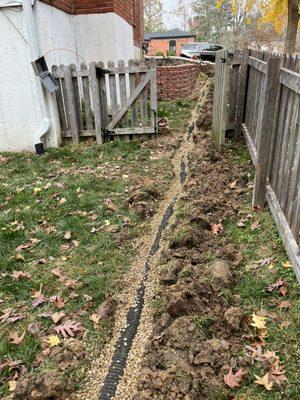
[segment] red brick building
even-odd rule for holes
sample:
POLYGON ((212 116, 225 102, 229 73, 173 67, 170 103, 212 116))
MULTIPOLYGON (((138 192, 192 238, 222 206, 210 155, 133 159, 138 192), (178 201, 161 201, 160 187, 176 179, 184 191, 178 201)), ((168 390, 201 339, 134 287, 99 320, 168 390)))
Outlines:
POLYGON ((148 55, 153 56, 157 55, 157 53, 163 53, 163 55, 175 55, 180 56, 181 52, 182 45, 188 43, 194 43, 196 38, 194 34, 177 29, 163 32, 151 32, 145 33, 144 38, 146 43, 148 43, 148 55))

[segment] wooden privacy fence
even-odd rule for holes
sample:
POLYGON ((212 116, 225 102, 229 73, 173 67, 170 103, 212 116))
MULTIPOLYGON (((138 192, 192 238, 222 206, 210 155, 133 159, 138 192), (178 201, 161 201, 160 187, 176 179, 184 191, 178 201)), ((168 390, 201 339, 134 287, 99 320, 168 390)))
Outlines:
POLYGON ((300 154, 300 60, 296 57, 265 53, 253 51, 248 51, 241 53, 225 54, 225 61, 217 59, 218 64, 222 63, 226 65, 225 70, 216 64, 216 81, 215 92, 224 91, 214 95, 214 117, 218 118, 220 114, 216 108, 220 107, 220 99, 224 96, 223 104, 225 111, 222 115, 223 121, 215 121, 213 127, 213 140, 217 147, 224 141, 226 129, 234 129, 236 139, 243 133, 256 170, 253 198, 253 205, 263 207, 267 201, 285 246, 288 255, 293 265, 298 281, 300 282, 300 154), (234 121, 233 125, 229 124, 231 117, 234 121), (221 87, 222 79, 227 82, 221 87), (223 77, 217 75, 221 73, 223 77))
POLYGON ((123 138, 130 139, 134 137, 155 134, 157 130, 157 123, 156 119, 157 109, 156 68, 155 61, 146 66, 144 60, 138 61, 130 60, 127 67, 122 59, 116 67, 113 62, 108 62, 107 69, 102 62, 89 64, 88 68, 84 63, 78 71, 74 64, 67 66, 52 66, 52 72, 57 81, 59 87, 56 93, 56 97, 61 129, 62 138, 71 138, 73 143, 78 143, 81 137, 94 137, 100 145, 105 139, 114 140, 123 138))

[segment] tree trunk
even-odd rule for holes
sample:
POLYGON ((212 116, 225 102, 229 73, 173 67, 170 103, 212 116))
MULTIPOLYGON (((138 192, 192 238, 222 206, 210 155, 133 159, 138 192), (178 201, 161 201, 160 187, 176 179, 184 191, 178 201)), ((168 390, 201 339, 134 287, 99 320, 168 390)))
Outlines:
POLYGON ((289 54, 291 54, 295 52, 296 40, 297 35, 297 31, 300 15, 299 10, 299 6, 300 0, 288 0, 288 23, 286 36, 284 49, 284 53, 289 54))

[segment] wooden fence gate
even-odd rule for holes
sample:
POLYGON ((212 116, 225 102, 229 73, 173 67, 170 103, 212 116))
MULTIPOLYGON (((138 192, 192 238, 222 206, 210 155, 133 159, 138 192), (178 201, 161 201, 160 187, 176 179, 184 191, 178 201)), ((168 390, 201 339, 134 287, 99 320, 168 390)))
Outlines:
POLYGON ((127 67, 122 59, 116 68, 113 62, 108 62, 107 69, 103 63, 91 63, 88 67, 83 63, 78 71, 74 64, 67 66, 52 66, 52 74, 57 80, 59 88, 56 92, 56 96, 60 122, 62 138, 71 138, 73 143, 79 143, 81 137, 95 137, 99 145, 105 140, 117 140, 125 139, 129 140, 136 137, 144 137, 157 133, 157 101, 156 68, 155 61, 146 65, 144 60, 138 61, 130 60, 127 67))
MULTIPOLYGON (((256 170, 253 198, 253 205, 263 207, 267 201, 290 259, 299 282, 300 282, 300 60, 296 57, 247 50, 249 51, 232 54, 227 53, 225 64, 230 71, 226 73, 231 75, 231 81, 227 79, 227 85, 221 87, 218 83, 223 77, 216 76, 215 92, 224 91, 214 94, 214 109, 220 107, 220 98, 225 95, 225 113, 221 133, 217 128, 219 123, 218 119, 213 125, 214 129, 213 139, 215 144, 219 148, 225 137, 225 129, 233 127, 226 122, 233 117, 235 134, 236 139, 243 133, 256 170)), ((216 74, 225 74, 220 65, 216 65, 216 74)), ((220 64, 222 60, 219 56, 216 63, 220 64)), ((214 110, 214 117, 219 114, 214 110)))

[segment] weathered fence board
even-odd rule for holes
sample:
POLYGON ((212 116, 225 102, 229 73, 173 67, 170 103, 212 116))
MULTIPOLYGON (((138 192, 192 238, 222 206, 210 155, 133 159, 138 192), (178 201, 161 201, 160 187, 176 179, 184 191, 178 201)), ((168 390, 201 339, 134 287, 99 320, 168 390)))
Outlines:
POLYGON ((213 132, 214 144, 219 145, 224 132, 220 133, 220 124, 224 130, 229 129, 228 121, 233 122, 235 129, 235 137, 239 138, 241 131, 245 138, 251 157, 256 169, 253 199, 253 205, 263 207, 267 201, 285 246, 288 255, 292 262, 297 277, 300 283, 300 144, 300 63, 297 57, 286 56, 255 51, 247 51, 239 55, 241 62, 238 66, 238 74, 235 69, 234 75, 238 82, 225 85, 226 79, 223 64, 230 65, 232 76, 233 64, 229 53, 222 51, 216 56, 216 80, 214 97, 213 132), (224 101, 227 107, 227 116, 220 122, 220 113, 216 109, 221 107, 224 101), (232 97, 237 97, 236 103, 232 102, 232 97))
POLYGON ((78 71, 75 65, 67 66, 53 67, 52 72, 57 81, 59 87, 56 94, 58 110, 63 138, 72 138, 72 143, 78 143, 81 137, 95 137, 99 145, 106 139, 113 140, 119 138, 131 139, 136 136, 141 137, 147 136, 157 133, 156 115, 157 111, 156 64, 146 65, 144 60, 138 61, 130 60, 127 67, 121 59, 116 67, 111 60, 106 67, 102 62, 97 63, 93 62, 88 67, 83 64, 78 71))

